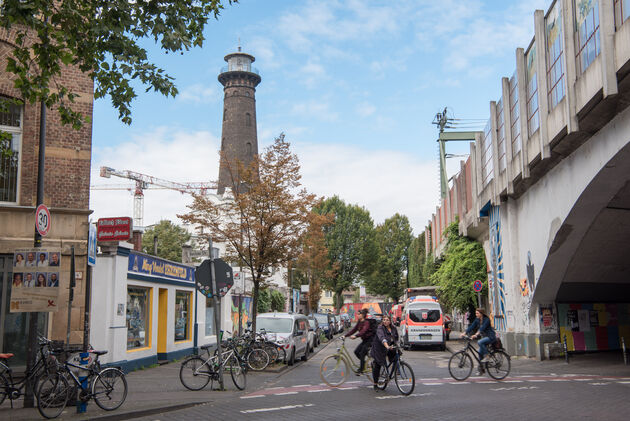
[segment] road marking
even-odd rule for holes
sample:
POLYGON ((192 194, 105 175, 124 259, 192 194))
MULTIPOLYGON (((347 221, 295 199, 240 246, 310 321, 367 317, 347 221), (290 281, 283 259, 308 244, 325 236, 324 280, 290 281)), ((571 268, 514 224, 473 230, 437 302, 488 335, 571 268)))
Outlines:
POLYGON ((503 383, 522 383, 525 381, 519 380, 504 380, 503 383))
POLYGON ((472 382, 464 381, 460 381, 456 382, 452 382, 448 384, 454 384, 452 385, 459 384, 469 384, 472 382))
POLYGON ((623 384, 630 384, 630 381, 619 381, 616 383, 623 384))
POLYGON ((572 380, 570 379, 550 379, 550 381, 555 382, 567 382, 572 380))
POLYGON ((283 410, 300 408, 307 407, 311 407, 315 405, 313 404, 297 404, 295 405, 289 405, 280 407, 264 408, 255 409, 249 410, 241 410, 240 412, 245 414, 248 413, 266 412, 283 410))
POLYGON ((591 385, 608 385, 611 383, 603 382, 597 382, 593 383, 588 383, 591 385))
POLYGON ((538 387, 534 386, 525 386, 523 387, 513 387, 505 388, 506 387, 499 388, 495 388, 489 390, 496 391, 504 391, 521 390, 525 390, 538 389, 538 387))
POLYGON ((549 380, 543 379, 530 379, 525 381, 532 382, 545 382, 549 380))
POLYGON ((309 387, 312 385, 308 384, 304 384, 302 385, 298 385, 288 386, 291 387, 309 387))
POLYGON ((306 391, 309 393, 324 392, 328 392, 333 390, 331 389, 318 389, 314 390, 310 390, 306 391))
POLYGON ((267 395, 255 395, 251 396, 243 396, 239 397, 242 399, 246 399, 259 398, 264 397, 267 395))
POLYGON ((489 380, 485 381, 478 381, 475 383, 486 384, 495 384, 499 382, 495 381, 492 381, 489 380))
POLYGON ((447 383, 423 383, 423 385, 433 386, 436 385, 443 385, 447 383))

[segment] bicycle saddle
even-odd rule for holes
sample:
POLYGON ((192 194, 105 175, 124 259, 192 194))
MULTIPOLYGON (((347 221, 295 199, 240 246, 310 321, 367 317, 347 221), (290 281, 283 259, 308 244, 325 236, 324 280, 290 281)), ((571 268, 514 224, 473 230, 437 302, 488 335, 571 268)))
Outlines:
POLYGON ((0 359, 8 359, 14 356, 14 354, 12 353, 0 353, 0 359))
POLYGON ((99 350, 101 351, 95 350, 91 350, 90 352, 98 356, 107 354, 109 352, 106 350, 99 350))

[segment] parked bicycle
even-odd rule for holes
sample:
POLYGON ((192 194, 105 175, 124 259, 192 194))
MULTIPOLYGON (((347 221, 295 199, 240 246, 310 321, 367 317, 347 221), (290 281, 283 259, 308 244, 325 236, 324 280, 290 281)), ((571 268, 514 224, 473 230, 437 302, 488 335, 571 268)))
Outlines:
POLYGON ((249 368, 255 371, 262 371, 268 366, 271 361, 270 357, 260 342, 257 342, 253 335, 247 334, 240 337, 233 338, 232 341, 235 341, 237 351, 242 360, 246 361, 249 368))
POLYGON ((54 345, 53 342, 39 335, 38 342, 38 349, 36 362, 30 370, 25 372, 24 377, 19 380, 15 380, 13 376, 13 371, 8 364, 8 360, 15 355, 11 353, 0 354, 0 405, 8 397, 11 402, 11 406, 13 409, 13 401, 21 397, 26 388, 26 384, 30 382, 34 395, 37 390, 36 386, 39 382, 39 378, 45 374, 56 372, 56 368, 54 360, 55 358, 51 353, 51 349, 54 345))
MULTIPOLYGON (((109 351, 98 351, 92 350, 89 352, 95 356, 92 362, 86 365, 81 365, 77 360, 67 360, 62 364, 57 364, 57 371, 43 375, 37 389, 37 403, 40 414, 46 418, 56 418, 62 413, 68 401, 73 397, 74 391, 78 390, 78 398, 80 402, 86 402, 93 398, 98 406, 104 410, 111 411, 120 407, 126 399, 128 386, 125 375, 120 369, 112 367, 101 369, 97 358, 109 351), (86 381, 81 381, 79 377, 87 377, 86 381)), ((52 353, 57 355, 70 352, 66 350, 53 350, 52 353)))
POLYGON ((237 351, 236 341, 232 338, 224 341, 226 349, 221 353, 223 363, 219 364, 218 354, 210 356, 210 351, 211 345, 206 345, 199 347, 207 352, 207 358, 205 359, 199 356, 192 356, 183 361, 180 368, 180 380, 185 387, 190 390, 201 390, 211 381, 218 381, 221 369, 224 373, 229 372, 235 387, 240 390, 246 389, 246 376, 248 364, 237 351))
POLYGON ((451 376, 458 381, 466 380, 471 374, 474 366, 473 357, 477 362, 482 371, 487 371, 490 376, 497 380, 501 380, 508 376, 511 366, 510 357, 502 348, 498 348, 493 344, 488 347, 488 361, 482 363, 479 353, 472 344, 472 338, 465 336, 466 344, 464 349, 453 354, 449 360, 448 366, 451 376))
POLYGON ((396 386, 400 393, 406 396, 410 395, 413 391, 415 387, 415 375, 410 365, 402 360, 402 350, 397 346, 392 346, 395 352, 395 356, 389 362, 387 366, 381 368, 378 381, 376 387, 382 390, 386 388, 390 380, 394 379, 396 386))
POLYGON ((338 337, 342 344, 337 348, 337 352, 325 358, 320 365, 320 377, 326 384, 332 387, 337 387, 343 384, 346 380, 349 372, 351 371, 358 375, 364 374, 371 382, 372 380, 371 366, 372 360, 368 353, 366 357, 365 368, 362 373, 359 371, 360 367, 355 361, 345 346, 345 336, 338 337))

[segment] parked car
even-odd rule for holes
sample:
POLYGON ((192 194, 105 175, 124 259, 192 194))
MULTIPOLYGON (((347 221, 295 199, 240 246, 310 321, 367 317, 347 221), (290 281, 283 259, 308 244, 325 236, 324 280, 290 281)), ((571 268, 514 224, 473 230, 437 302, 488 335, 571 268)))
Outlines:
POLYGON ((337 314, 333 315, 335 327, 335 333, 339 333, 343 331, 343 329, 341 321, 339 315, 335 315, 337 314))
POLYGON ((332 315, 328 313, 314 313, 310 316, 316 319, 320 328, 324 334, 326 338, 331 339, 333 335, 332 324, 332 315))
POLYGON ((308 340, 309 348, 310 352, 314 352, 314 348, 319 345, 319 335, 320 331, 316 319, 312 318, 308 318, 309 326, 308 336, 308 340))
POLYGON ((351 327, 352 323, 352 322, 349 315, 346 313, 344 313, 340 315, 340 316, 344 329, 348 329, 351 327))
POLYGON ((309 329, 309 323, 307 317, 301 314, 274 312, 275 313, 263 313, 258 315, 256 319, 256 327, 259 332, 264 330, 268 338, 284 348, 287 356, 287 364, 292 366, 299 355, 304 362, 308 359, 309 349, 308 337, 309 329))

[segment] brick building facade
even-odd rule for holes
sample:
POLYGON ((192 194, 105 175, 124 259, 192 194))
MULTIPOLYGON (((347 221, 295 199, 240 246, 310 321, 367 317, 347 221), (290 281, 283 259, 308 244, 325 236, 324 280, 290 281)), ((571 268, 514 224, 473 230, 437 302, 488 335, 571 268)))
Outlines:
MULTIPOLYGON (((45 175, 44 203, 51 211, 51 231, 42 240, 42 247, 62 249, 59 309, 56 313, 40 314, 43 332, 53 339, 66 339, 68 290, 71 246, 75 248, 77 279, 71 317, 71 343, 82 343, 85 294, 86 257, 89 217, 89 196, 91 153, 91 122, 86 123, 79 131, 61 124, 57 109, 48 109, 46 115, 45 175)), ((12 163, 7 158, 1 158, 0 178, 0 352, 23 353, 22 347, 26 337, 29 313, 10 313, 7 307, 11 290, 12 253, 18 248, 33 248, 34 238, 35 209, 37 194, 40 112, 40 104, 25 104, 0 113, 0 130, 12 134, 11 148, 14 154, 12 163)), ((58 81, 79 95, 73 108, 91 119, 93 110, 93 83, 90 77, 73 67, 66 67, 58 81)), ((12 35, 0 31, 0 98, 21 99, 20 93, 13 87, 12 75, 5 72, 7 58, 12 54, 12 35)))

